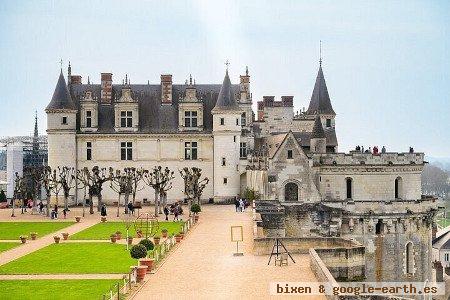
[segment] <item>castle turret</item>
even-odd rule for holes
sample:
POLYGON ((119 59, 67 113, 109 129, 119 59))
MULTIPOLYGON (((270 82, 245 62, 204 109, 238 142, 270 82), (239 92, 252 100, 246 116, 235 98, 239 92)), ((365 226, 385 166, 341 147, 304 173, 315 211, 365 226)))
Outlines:
POLYGON ((331 103, 324 76, 322 68, 322 62, 320 61, 318 73, 316 79, 315 84, 311 98, 308 109, 306 113, 310 115, 314 115, 318 114, 324 122, 326 128, 335 128, 335 118, 336 114, 333 109, 331 103))
POLYGON ((317 115, 315 119, 313 128, 310 139, 310 152, 313 153, 326 153, 326 138, 325 134, 320 117, 317 115))
POLYGON ((72 99, 63 75, 61 71, 53 96, 49 104, 46 108, 47 118, 48 150, 48 165, 53 168, 60 166, 75 167, 76 165, 76 121, 77 107, 72 99))
POLYGON ((235 100, 227 69, 218 97, 215 107, 212 109, 213 119, 214 155, 214 196, 215 200, 219 201, 237 196, 240 191, 239 162, 240 152, 241 116, 242 112, 235 100))

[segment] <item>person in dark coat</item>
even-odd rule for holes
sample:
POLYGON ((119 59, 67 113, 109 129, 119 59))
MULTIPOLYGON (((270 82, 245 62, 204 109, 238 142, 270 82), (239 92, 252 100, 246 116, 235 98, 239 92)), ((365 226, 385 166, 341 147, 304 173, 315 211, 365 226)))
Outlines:
POLYGON ((164 206, 164 207, 163 211, 165 216, 165 220, 168 221, 169 210, 167 206, 164 206))
POLYGON ((130 201, 127 206, 129 211, 133 216, 134 214, 134 207, 131 201, 130 201))
POLYGON ((238 212, 239 210, 240 204, 239 197, 236 197, 234 202, 235 206, 235 211, 238 212))
POLYGON ((101 216, 103 216, 103 217, 107 216, 107 213, 106 206, 104 203, 101 208, 101 216))

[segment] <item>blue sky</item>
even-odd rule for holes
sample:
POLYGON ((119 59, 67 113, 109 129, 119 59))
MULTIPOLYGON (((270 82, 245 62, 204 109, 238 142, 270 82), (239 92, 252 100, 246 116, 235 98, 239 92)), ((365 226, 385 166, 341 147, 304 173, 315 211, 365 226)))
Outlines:
POLYGON ((391 151, 407 151, 409 146, 437 157, 450 156, 450 33, 450 1, 335 1, 166 1, 0 1, 0 101, 1 109, 0 136, 32 134, 34 110, 38 110, 40 131, 46 127, 45 108, 51 97, 59 72, 59 59, 64 59, 64 71, 71 60, 73 73, 82 75, 84 83, 89 75, 93 83, 100 82, 100 72, 112 72, 116 84, 128 73, 132 83, 158 83, 160 74, 171 73, 176 83, 182 83, 191 73, 198 83, 221 83, 224 73, 224 61, 229 58, 231 80, 236 83, 248 64, 251 77, 251 87, 255 104, 264 95, 293 95, 296 109, 308 106, 318 68, 319 40, 323 41, 323 68, 333 106, 337 114, 336 125, 341 151, 346 151, 358 144, 367 146, 384 145, 391 151))

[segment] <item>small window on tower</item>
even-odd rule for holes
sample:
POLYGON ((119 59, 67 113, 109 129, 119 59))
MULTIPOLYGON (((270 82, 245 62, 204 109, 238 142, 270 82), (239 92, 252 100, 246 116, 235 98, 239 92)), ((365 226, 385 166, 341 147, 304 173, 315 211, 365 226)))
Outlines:
POLYGON ((62 124, 65 125, 67 124, 67 117, 65 116, 63 117, 62 118, 62 124))
POLYGON ((292 159, 293 157, 293 150, 287 150, 287 157, 288 159, 292 159))
POLYGON ((326 119, 326 127, 329 128, 331 127, 331 119, 326 119))
POLYGON ((86 160, 92 160, 92 142, 87 142, 86 145, 86 160))
POLYGON ((224 125, 224 118, 220 118, 220 125, 224 125))
POLYGON ((225 166, 226 164, 226 158, 223 157, 222 160, 222 166, 225 166))
POLYGON ((226 186, 227 182, 227 178, 223 178, 223 184, 225 184, 226 186))

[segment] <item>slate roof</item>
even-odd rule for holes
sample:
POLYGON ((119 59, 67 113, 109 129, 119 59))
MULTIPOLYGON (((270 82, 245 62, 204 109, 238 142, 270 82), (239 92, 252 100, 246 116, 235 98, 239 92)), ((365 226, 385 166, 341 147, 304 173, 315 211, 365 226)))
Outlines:
MULTIPOLYGON (((126 86, 131 88, 132 92, 132 98, 138 101, 139 105, 139 129, 138 133, 180 133, 178 130, 178 106, 180 98, 185 96, 185 91, 188 85, 172 85, 172 105, 161 104, 161 84, 132 84, 126 86)), ((112 104, 100 104, 101 84, 73 84, 71 87, 71 94, 78 107, 80 106, 80 101, 87 90, 92 91, 92 95, 94 99, 98 99, 98 133, 116 133, 114 129, 114 99, 119 99, 121 95, 121 91, 124 85, 113 84, 112 89, 112 104)), ((196 84, 197 98, 203 102, 203 111, 204 129, 203 133, 212 131, 212 116, 211 111, 216 104, 217 99, 221 86, 220 84, 196 84)), ((231 85, 230 89, 235 97, 239 92, 239 85, 231 85)), ((189 133, 189 131, 183 131, 183 133, 189 133)), ((79 130, 79 124, 77 126, 79 130)))
POLYGON ((448 231, 436 238, 432 241, 432 246, 433 248, 441 250, 442 249, 450 249, 450 231, 448 231))
POLYGON ((77 107, 73 100, 67 87, 63 74, 61 69, 61 72, 54 91, 52 98, 50 102, 46 108, 46 110, 77 110, 77 107))
POLYGON ((307 112, 309 114, 329 114, 336 115, 332 107, 327 88, 321 65, 320 65, 315 84, 309 105, 307 112))
POLYGON ((213 111, 222 110, 239 110, 239 106, 237 104, 235 100, 234 94, 233 94, 231 82, 228 74, 228 70, 226 70, 226 72, 218 97, 216 104, 213 110, 213 111))
POLYGON ((311 138, 324 138, 326 137, 323 129, 322 123, 320 119, 319 115, 317 115, 314 122, 313 129, 311 134, 311 138))

